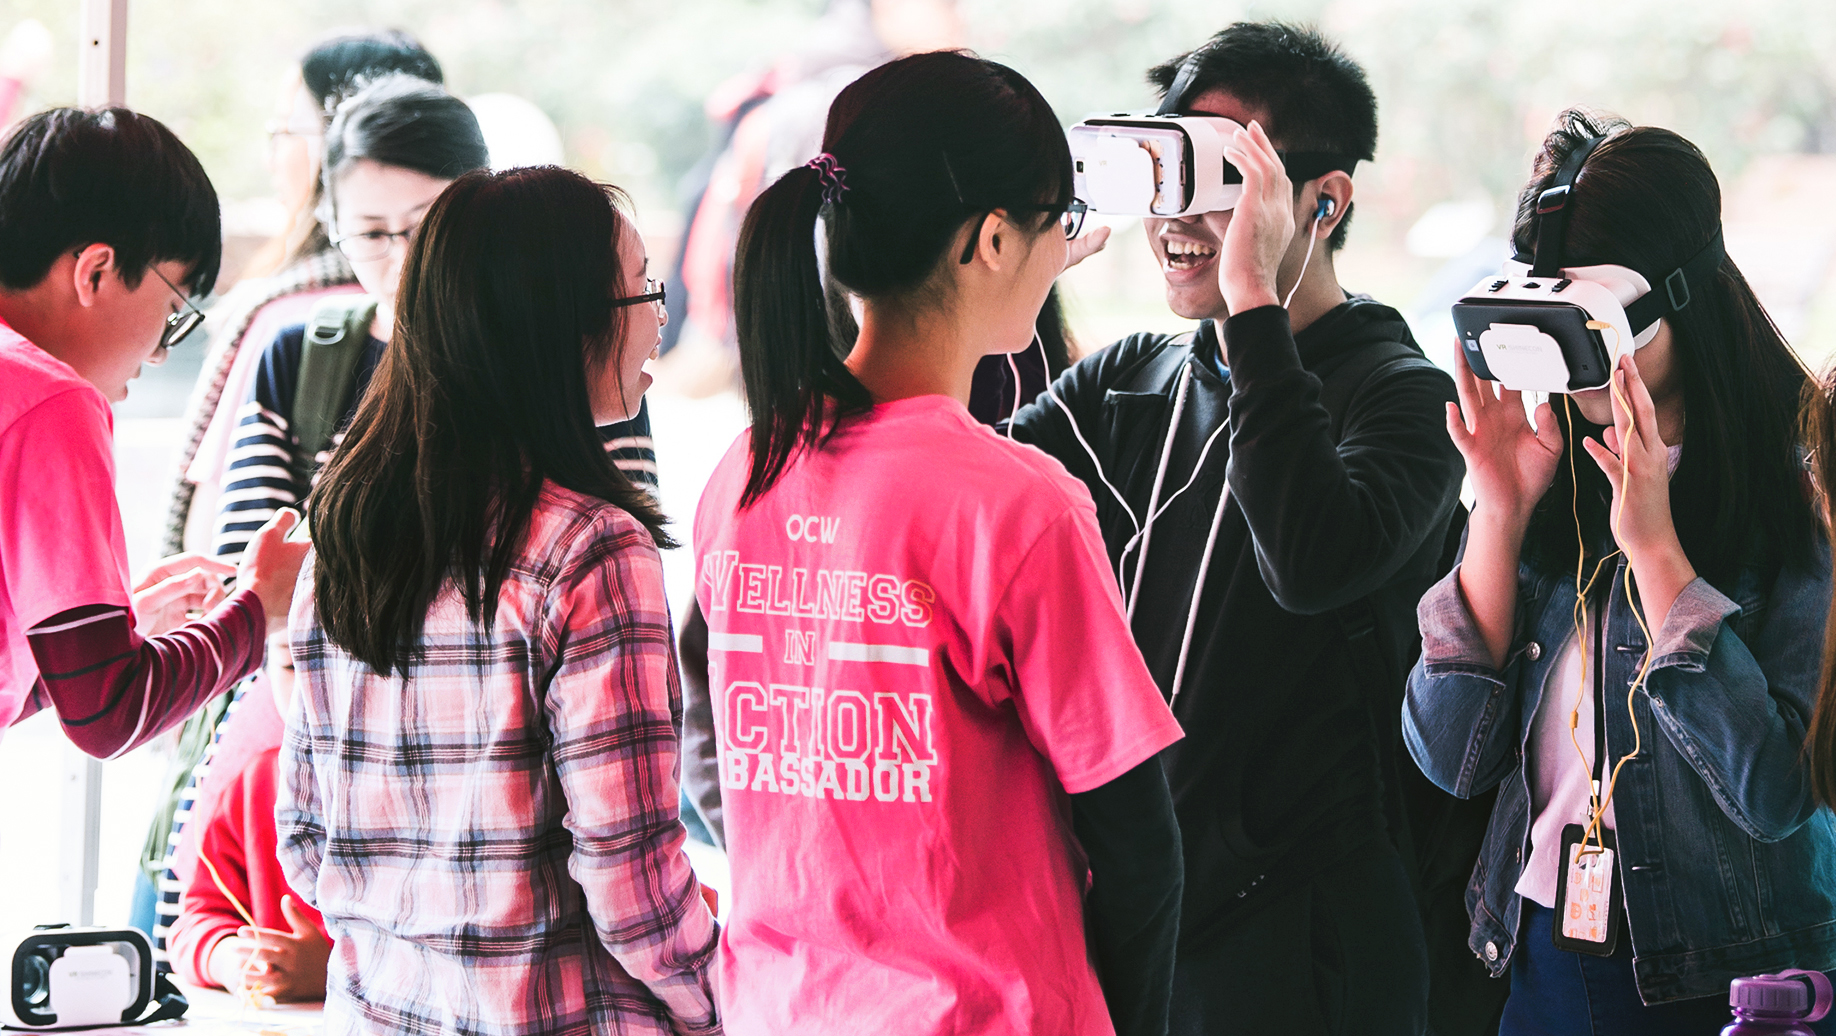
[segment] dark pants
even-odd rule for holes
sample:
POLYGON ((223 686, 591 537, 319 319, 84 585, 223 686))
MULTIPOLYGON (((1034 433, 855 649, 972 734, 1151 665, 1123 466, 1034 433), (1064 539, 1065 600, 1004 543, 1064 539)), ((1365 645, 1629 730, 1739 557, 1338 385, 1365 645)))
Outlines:
POLYGON ((1425 1026, 1428 974, 1421 924, 1405 869, 1387 843, 1330 867, 1304 884, 1278 896, 1197 947, 1181 949, 1175 966, 1170 1033, 1174 1036, 1237 1034, 1297 1036, 1418 1036, 1425 1026))
MULTIPOLYGON (((1511 990, 1500 1029, 1500 1036, 1714 1036, 1733 1020, 1726 993, 1647 1007, 1642 1003, 1635 984, 1632 950, 1623 925, 1615 955, 1599 957, 1558 950, 1550 939, 1555 912, 1525 900, 1519 941, 1511 967, 1511 990)), ((1836 1019, 1826 1019, 1810 1027, 1823 1036, 1836 1035, 1836 1019)))

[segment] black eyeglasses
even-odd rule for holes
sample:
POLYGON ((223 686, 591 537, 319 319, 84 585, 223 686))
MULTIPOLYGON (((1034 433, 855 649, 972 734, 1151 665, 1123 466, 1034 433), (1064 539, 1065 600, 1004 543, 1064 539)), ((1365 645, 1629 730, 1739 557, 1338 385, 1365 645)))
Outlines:
MULTIPOLYGON (((1036 212, 1059 213, 1059 223, 1068 240, 1076 238, 1080 232, 1089 208, 1085 202, 1074 199, 1067 206, 1034 204, 1004 206, 1009 212, 1036 212)), ((972 236, 959 260, 959 264, 966 265, 972 260, 977 237, 972 236)))
POLYGON ((610 305, 615 308, 653 302, 666 305, 666 287, 663 283, 652 278, 646 278, 646 293, 634 296, 609 299, 610 305))
POLYGON ((184 311, 168 315, 158 348, 163 351, 178 344, 195 330, 205 320, 205 314, 194 306, 188 297, 153 267, 147 267, 178 297, 185 307, 184 311))

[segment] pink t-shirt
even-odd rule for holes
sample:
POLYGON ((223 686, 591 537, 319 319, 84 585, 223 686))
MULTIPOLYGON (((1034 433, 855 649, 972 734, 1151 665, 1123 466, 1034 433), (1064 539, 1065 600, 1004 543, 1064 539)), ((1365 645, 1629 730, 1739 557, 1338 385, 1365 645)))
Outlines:
POLYGON ((722 938, 723 1019, 728 1033, 956 1034, 1032 1032, 1092 1036, 1113 1031, 1086 945, 1082 906, 1089 873, 1071 828, 1067 796, 1116 779, 1182 736, 1128 632, 1087 489, 1043 452, 998 438, 949 397, 924 396, 887 403, 845 423, 819 450, 803 452, 764 499, 736 514, 749 456, 744 435, 725 455, 702 498, 695 525, 699 599, 710 628, 710 663, 733 884, 732 913, 722 938))
POLYGON ((88 604, 129 606, 129 580, 124 535, 114 490, 111 411, 101 393, 72 369, 0 322, 0 463, 0 673, 0 730, 13 723, 39 672, 24 631, 61 611, 88 604))

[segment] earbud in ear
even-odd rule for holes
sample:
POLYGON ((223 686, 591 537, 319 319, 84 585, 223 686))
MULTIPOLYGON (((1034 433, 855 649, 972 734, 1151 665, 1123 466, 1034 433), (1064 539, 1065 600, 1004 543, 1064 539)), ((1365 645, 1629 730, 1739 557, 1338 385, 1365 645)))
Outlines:
POLYGON ((1319 200, 1316 212, 1316 220, 1323 220, 1332 216, 1336 210, 1335 204, 1332 198, 1323 195, 1319 200))

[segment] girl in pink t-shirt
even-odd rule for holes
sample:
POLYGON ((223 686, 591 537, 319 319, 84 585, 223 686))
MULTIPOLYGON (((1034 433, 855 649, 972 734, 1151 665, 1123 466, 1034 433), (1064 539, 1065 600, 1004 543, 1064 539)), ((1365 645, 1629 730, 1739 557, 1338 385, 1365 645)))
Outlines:
POLYGON ((1181 736, 1127 629, 1088 493, 1057 461, 977 425, 964 406, 980 358, 1025 349, 1050 286, 1077 250, 1070 155, 1056 116, 1031 84, 1009 68, 960 53, 937 52, 897 60, 864 75, 834 101, 819 159, 782 177, 754 203, 742 231, 736 266, 737 323, 754 425, 719 465, 697 512, 698 600, 706 619, 734 901, 721 952, 723 1016, 729 1033, 1164 1033, 1182 868, 1171 805, 1156 753, 1181 736), (825 310, 823 276, 862 299, 858 338, 848 313, 825 310), (821 216, 827 271, 813 244, 821 216))

